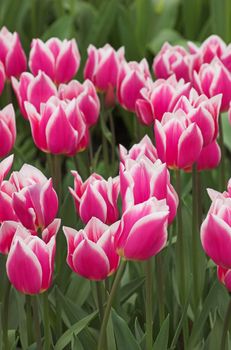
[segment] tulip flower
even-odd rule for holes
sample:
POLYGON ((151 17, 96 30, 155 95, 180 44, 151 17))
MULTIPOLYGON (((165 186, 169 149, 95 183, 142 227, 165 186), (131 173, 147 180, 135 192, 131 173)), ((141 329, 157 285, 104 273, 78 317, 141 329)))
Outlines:
POLYGON ((92 217, 96 217, 106 224, 111 224, 118 220, 119 214, 117 203, 118 196, 119 192, 119 179, 110 177, 107 181, 100 176, 94 173, 84 182, 82 180, 80 176, 76 171, 72 171, 72 175, 74 176, 74 190, 71 188, 69 188, 70 192, 74 198, 76 210, 84 223, 87 223, 92 217))
POLYGON ((199 158, 203 145, 203 137, 200 129, 195 122, 191 122, 183 110, 178 110, 174 113, 165 113, 161 122, 161 124, 157 119, 154 127, 157 153, 162 162, 165 162, 169 168, 178 169, 190 170, 192 166, 199 158))
POLYGON ((150 78, 150 73, 147 60, 143 59, 140 63, 136 62, 128 62, 124 61, 121 65, 118 77, 117 84, 117 96, 118 100, 122 107, 130 111, 135 112, 136 107, 136 101, 142 97, 141 93, 141 89, 145 87, 149 78, 150 78))
POLYGON ((208 191, 208 192, 212 201, 209 211, 204 221, 201 226, 201 240, 203 248, 208 256, 218 265, 225 269, 231 269, 231 257, 230 253, 231 249, 231 223, 230 219, 231 215, 231 181, 229 180, 227 192, 221 193, 211 190, 208 191))
POLYGON ((62 227, 67 240, 68 249, 67 262, 71 269, 78 274, 86 278, 93 280, 101 280, 112 274, 117 269, 119 262, 119 256, 116 254, 114 246, 114 232, 119 224, 116 223, 110 227, 100 221, 99 219, 92 217, 83 230, 77 231, 68 227, 62 227))
POLYGON ((0 60, 3 64, 7 78, 13 77, 18 77, 22 72, 26 71, 27 62, 25 53, 22 48, 18 33, 14 32, 14 33, 9 32, 6 27, 2 27, 0 31, 0 60))
POLYGON ((209 97, 212 97, 219 94, 223 94, 222 95, 221 111, 227 111, 229 107, 229 104, 231 100, 231 74, 218 58, 215 57, 210 64, 205 63, 201 67, 198 73, 194 71, 194 85, 198 92, 204 94, 209 97))
POLYGON ((49 241, 47 242, 37 236, 33 236, 28 233, 27 237, 24 237, 18 232, 23 229, 19 225, 14 236, 7 259, 6 268, 8 277, 13 286, 19 291, 25 294, 37 294, 46 291, 51 285, 54 266, 54 261, 56 246, 55 234, 51 237, 49 241))
POLYGON ((197 161, 197 170, 201 170, 212 169, 216 168, 219 164, 221 159, 221 151, 219 146, 217 142, 215 141, 213 141, 213 142, 206 146, 202 148, 202 150, 199 157, 197 161))
POLYGON ((12 149, 14 145, 16 138, 16 133, 15 114, 14 109, 12 104, 8 104, 4 109, 0 110, 0 138, 1 142, 0 147, 0 158, 6 156, 12 149))
POLYGON ((230 293, 231 291, 231 269, 227 269, 222 267, 223 266, 218 266, 217 269, 217 275, 220 282, 223 283, 228 290, 230 293))
POLYGON ((32 74, 26 72, 21 75, 19 81, 12 77, 12 85, 17 98, 20 110, 25 119, 28 119, 27 113, 25 109, 25 101, 31 102, 38 112, 40 112, 40 104, 46 102, 52 96, 57 96, 57 91, 56 87, 50 78, 43 72, 40 70, 38 74, 35 78, 32 74))
POLYGON ((1 161, 0 164, 0 189, 2 184, 2 183, 4 179, 7 175, 10 170, 12 166, 14 156, 12 155, 9 156, 1 161))
POLYGON ((141 141, 137 144, 135 144, 131 147, 129 151, 123 146, 119 144, 119 147, 120 161, 125 165, 126 160, 129 159, 136 160, 141 158, 145 156, 151 161, 154 163, 157 159, 158 158, 156 149, 153 144, 151 140, 148 136, 149 135, 145 135, 141 141))
POLYGON ((118 254, 128 260, 146 260, 155 255, 163 249, 167 241, 167 228, 169 211, 165 200, 158 201, 157 199, 153 197, 145 202, 133 205, 124 212, 120 221, 119 226, 115 233, 115 246, 118 254))
POLYGON ((161 120, 165 112, 172 112, 174 108, 176 103, 181 96, 189 97, 190 87, 190 83, 185 84, 183 78, 177 81, 175 75, 171 75, 167 80, 163 79, 159 79, 153 82, 149 79, 146 85, 141 91, 141 98, 136 101, 136 113, 140 122, 146 125, 151 125, 155 119, 161 120))
POLYGON ((162 47, 160 51, 154 59, 153 64, 153 70, 156 77, 166 79, 174 73, 178 81, 181 77, 187 82, 191 80, 192 63, 190 58, 190 54, 181 46, 177 45, 173 46, 166 42, 162 47))
POLYGON ((79 83, 77 80, 73 80, 68 84, 62 84, 59 86, 58 93, 59 98, 63 100, 71 100, 76 97, 80 110, 83 113, 86 123, 89 127, 93 125, 97 122, 99 116, 100 108, 100 104, 98 96, 95 88, 93 84, 90 80, 85 80, 83 84, 79 83))
POLYGON ((158 200, 165 199, 169 207, 169 222, 172 222, 176 214, 178 203, 178 197, 173 187, 170 183, 170 176, 166 166, 167 165, 162 163, 159 159, 154 163, 145 156, 141 156, 137 160, 127 159, 124 165, 120 164, 120 189, 123 207, 123 212, 130 206, 145 202, 152 197, 156 197, 158 200))
POLYGON ((62 101, 55 97, 51 97, 46 104, 43 104, 40 113, 38 113, 33 105, 29 102, 25 102, 25 106, 30 124, 32 133, 33 140, 38 148, 45 152, 55 154, 64 154, 69 156, 73 156, 78 152, 86 148, 88 144, 88 129, 85 122, 83 114, 80 110, 77 100, 75 98, 69 102, 62 101))
POLYGON ((46 73, 52 80, 58 84, 65 83, 69 81, 73 78, 77 71, 79 67, 80 63, 80 56, 77 45, 76 41, 73 39, 68 41, 66 39, 62 41, 57 38, 50 38, 45 44, 42 40, 38 39, 33 39, 31 46, 31 49, 29 57, 29 66, 31 71, 33 75, 37 75, 40 70, 46 73))
POLYGON ((0 96, 4 88, 6 77, 5 78, 5 73, 4 66, 0 60, 0 96))

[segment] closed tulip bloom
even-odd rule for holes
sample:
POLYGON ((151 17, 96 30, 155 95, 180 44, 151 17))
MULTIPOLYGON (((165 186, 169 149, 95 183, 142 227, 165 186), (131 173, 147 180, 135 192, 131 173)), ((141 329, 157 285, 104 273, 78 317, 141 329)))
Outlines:
POLYGON ((21 113, 25 119, 29 119, 27 113, 25 109, 25 101, 29 102, 35 107, 38 112, 40 112, 40 104, 46 102, 52 96, 57 96, 57 91, 56 87, 50 78, 43 72, 40 70, 38 74, 35 78, 32 74, 26 72, 21 75, 19 81, 12 77, 12 85, 17 98, 21 113))
POLYGON ((182 78, 187 82, 190 81, 191 75, 191 69, 192 71, 191 65, 190 54, 181 46, 177 45, 173 46, 166 42, 162 47, 160 51, 154 59, 153 64, 153 70, 156 77, 166 79, 174 73, 177 79, 178 80, 182 78))
POLYGON ((18 33, 14 32, 14 33, 9 32, 6 27, 2 27, 0 31, 0 60, 3 64, 5 69, 5 73, 8 79, 13 76, 18 77, 22 72, 26 71, 27 64, 26 57, 25 53, 21 45, 20 39, 18 33))
POLYGON ((14 157, 15 156, 11 155, 1 161, 0 164, 0 189, 2 184, 2 183, 5 177, 6 177, 12 166, 14 157))
POLYGON ((72 156, 86 148, 88 144, 89 136, 87 125, 86 125, 83 114, 80 110, 77 100, 75 99, 68 102, 62 101, 55 97, 51 97, 46 104, 43 104, 40 113, 37 112, 34 106, 30 103, 26 102, 25 105, 31 128, 33 140, 38 148, 45 152, 55 154, 64 154, 68 156, 72 156))
POLYGON ((176 214, 178 203, 178 197, 173 187, 170 183, 170 176, 166 164, 161 163, 159 159, 154 163, 145 156, 141 156, 137 160, 127 159, 124 165, 120 164, 120 191, 121 193, 123 212, 130 206, 145 202, 150 198, 155 197, 159 200, 166 199, 167 204, 169 207, 169 222, 172 222, 176 214))
POLYGON ((12 149, 14 145, 16 138, 16 131, 15 114, 14 109, 12 104, 8 104, 4 109, 0 110, 0 138, 1 142, 0 147, 0 158, 6 156, 12 149))
POLYGON ((6 78, 5 73, 4 66, 0 60, 0 96, 4 88, 6 78))
POLYGON ((134 61, 130 62, 124 61, 121 65, 118 77, 117 84, 117 95, 118 101, 121 105, 121 106, 130 111, 135 112, 136 107, 136 101, 140 98, 142 98, 141 89, 145 87, 149 78, 150 78, 150 73, 147 60, 143 59, 140 63, 134 61))
POLYGON ((131 206, 124 212, 120 221, 119 226, 115 234, 115 246, 118 254, 128 260, 145 260, 150 258, 160 252, 164 247, 167 241, 167 230, 169 210, 165 200, 159 201, 154 197, 145 202, 131 206))
POLYGON ((221 158, 221 151, 217 141, 213 141, 213 142, 206 146, 202 148, 202 150, 199 157, 197 161, 197 168, 200 172, 200 170, 205 170, 217 168, 220 162, 221 158))
POLYGON ((216 139, 218 135, 218 131, 219 127, 218 122, 222 97, 222 94, 209 98, 204 95, 198 95, 195 89, 191 89, 190 92, 189 97, 183 96, 178 100, 173 110, 174 113, 179 109, 184 111, 187 115, 191 122, 195 122, 200 129, 203 137, 203 146, 206 146, 210 144, 216 139))
POLYGON ((114 244, 114 232, 119 224, 116 223, 110 227, 100 221, 99 219, 92 217, 83 230, 77 231, 68 227, 63 227, 64 232, 67 240, 68 249, 67 262, 71 269, 79 275, 92 280, 102 280, 113 273, 117 269, 119 262, 119 256, 116 254, 114 244))
POLYGON ((174 113, 165 113, 161 122, 156 120, 154 128, 155 133, 156 145, 158 155, 162 162, 165 162, 169 168, 178 169, 190 170, 199 157, 203 146, 203 137, 200 129, 195 122, 191 122, 183 110, 178 110, 174 113))
POLYGON ((219 59, 215 57, 210 64, 205 63, 201 67, 198 73, 194 71, 194 85, 198 92, 204 94, 208 97, 212 97, 219 94, 222 94, 221 111, 228 111, 229 105, 231 98, 231 74, 219 59))
POLYGON ((31 71, 35 76, 41 70, 47 74, 52 80, 58 84, 65 83, 69 81, 73 78, 77 71, 79 67, 80 63, 80 56, 77 45, 76 41, 74 39, 70 40, 61 40, 57 38, 50 38, 45 44, 42 40, 38 39, 33 39, 31 46, 31 49, 29 57, 29 66, 31 71))
POLYGON ((124 146, 120 145, 119 147, 120 161, 125 165, 126 160, 128 159, 137 160, 141 158, 145 155, 148 159, 154 163, 157 159, 158 158, 156 149, 148 135, 145 135, 142 140, 138 143, 133 145, 130 149, 129 152, 124 146))
POLYGON ((227 269, 222 267, 223 266, 218 266, 217 269, 217 275, 220 282, 223 283, 228 290, 230 293, 231 291, 231 269, 227 269))
POLYGON ((79 107, 84 116, 86 123, 89 127, 93 125, 97 122, 99 116, 100 108, 100 104, 98 96, 96 92, 95 86, 93 84, 90 80, 85 80, 83 84, 79 83, 77 80, 73 80, 68 84, 60 84, 58 92, 59 98, 63 100, 72 100, 73 98, 77 99, 79 107))
MULTIPOLYGON (((6 268, 8 277, 13 286, 22 293, 31 295, 41 293, 47 290, 51 285, 54 266, 54 261, 56 246, 55 234, 47 242, 37 236, 30 235, 29 232, 27 237, 23 238, 16 231, 7 259, 6 268)), ((20 225, 17 230, 21 230, 20 225)))
POLYGON ((111 224, 118 220, 119 214, 117 203, 118 196, 119 192, 119 179, 110 177, 107 181, 100 176, 101 175, 93 174, 84 182, 83 182, 80 176, 76 171, 72 171, 72 175, 74 176, 74 189, 69 188, 70 192, 74 198, 76 209, 82 221, 86 224, 93 216, 99 219, 103 222, 107 224, 111 224))
POLYGON ((161 121, 162 117, 165 112, 172 112, 174 108, 176 103, 181 96, 189 97, 190 87, 190 83, 185 84, 183 78, 177 81, 175 75, 171 75, 167 80, 163 79, 159 79, 153 82, 149 79, 146 85, 141 91, 141 98, 136 101, 136 113, 140 122, 146 125, 151 125, 155 119, 161 121))

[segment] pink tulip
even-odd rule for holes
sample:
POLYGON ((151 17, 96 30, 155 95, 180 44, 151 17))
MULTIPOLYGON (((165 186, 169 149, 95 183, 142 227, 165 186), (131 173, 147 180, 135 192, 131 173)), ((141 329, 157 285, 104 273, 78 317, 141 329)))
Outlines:
POLYGON ((119 146, 120 160, 123 164, 124 166, 127 159, 137 160, 145 156, 151 161, 154 163, 157 159, 158 158, 156 149, 153 144, 150 138, 146 135, 145 135, 141 141, 137 144, 135 144, 131 147, 129 151, 123 146, 121 145, 119 146))
POLYGON ((52 80, 58 84, 67 82, 71 80, 74 76, 79 68, 80 62, 80 56, 76 42, 74 39, 61 41, 60 39, 56 38, 50 38, 45 44, 42 40, 38 39, 33 39, 29 58, 29 65, 31 72, 35 75, 37 75, 40 69, 47 74, 52 80))
POLYGON ((201 240, 203 248, 208 256, 218 265, 226 269, 231 269, 231 256, 230 254, 231 244, 231 183, 229 180, 228 187, 228 192, 220 193, 209 189, 209 194, 212 200, 212 203, 206 218, 201 226, 201 240))
POLYGON ((213 141, 213 142, 206 146, 202 148, 202 150, 199 157, 197 161, 197 168, 200 172, 200 170, 212 169, 218 167, 221 157, 221 151, 219 146, 217 142, 215 141, 213 141))
POLYGON ((156 56, 153 62, 153 70, 156 77, 166 79, 174 73, 177 79, 178 80, 182 78, 187 82, 190 81, 192 68, 192 62, 190 58, 190 54, 181 46, 177 45, 173 46, 166 42, 162 47, 160 51, 156 56))
POLYGON ((49 180, 37 169, 30 165, 25 164, 19 172, 13 172, 8 180, 1 181, 0 190, 0 222, 7 221, 5 220, 19 221, 27 228, 33 231, 43 230, 46 227, 53 221, 57 213, 58 207, 58 201, 56 193, 53 188, 51 179, 49 180))
POLYGON ((214 58, 210 64, 203 64, 200 69, 198 73, 194 71, 194 85, 198 92, 204 94, 209 97, 212 97, 218 94, 222 94, 221 112, 228 110, 231 99, 231 74, 222 63, 218 58, 214 58))
POLYGON ((77 99, 74 99, 68 102, 62 101, 55 97, 51 97, 46 104, 41 105, 42 107, 40 113, 37 112, 35 108, 31 103, 25 102, 25 106, 31 127, 33 140, 38 148, 45 152, 55 154, 64 154, 70 156, 74 155, 87 147, 89 138, 88 129, 85 122, 84 116, 79 107, 77 99))
POLYGON ((14 32, 14 33, 9 32, 6 27, 2 27, 0 31, 0 60, 4 64, 5 72, 8 79, 12 76, 17 77, 26 70, 27 65, 26 56, 21 45, 18 33, 14 32))
POLYGON ((163 79, 159 79, 154 82, 150 81, 147 82, 146 87, 141 90, 141 98, 136 101, 136 113, 140 122, 146 125, 151 125, 155 119, 161 120, 165 112, 172 112, 174 108, 176 103, 181 96, 189 96, 190 87, 190 83, 185 84, 183 78, 177 81, 175 75, 171 75, 167 80, 163 79))
POLYGON ((6 268, 8 277, 13 286, 19 291, 25 294, 37 294, 46 291, 51 285, 54 266, 54 260, 56 247, 55 234, 51 237, 49 241, 47 242, 37 236, 30 235, 29 231, 26 237, 21 237, 26 234, 19 233, 23 228, 19 225, 14 236, 7 259, 6 268))
POLYGON ((6 177, 12 166, 14 156, 12 155, 9 156, 0 162, 0 188, 1 188, 2 183, 5 177, 6 177))
POLYGON ((203 137, 200 129, 195 122, 191 122, 183 110, 178 110, 174 113, 165 113, 161 122, 156 120, 154 129, 155 133, 156 145, 158 155, 162 162, 165 162, 169 168, 178 169, 190 170, 192 166, 199 158, 203 145, 203 137))
POLYGON ((0 158, 6 156, 12 149, 14 145, 16 138, 16 131, 15 114, 14 109, 12 104, 8 104, 4 109, 0 110, 0 138, 1 142, 0 147, 0 158))
POLYGON ((116 254, 114 246, 114 232, 119 224, 116 223, 110 227, 100 221, 99 219, 92 217, 83 230, 77 231, 68 227, 62 227, 66 236, 68 248, 67 263, 73 271, 86 278, 93 280, 101 280, 112 274, 117 269, 119 262, 119 256, 116 254))
POLYGON ((186 96, 181 96, 175 105, 173 112, 175 112, 179 109, 184 111, 187 115, 191 122, 195 122, 200 129, 203 137, 203 146, 206 146, 210 144, 217 138, 219 126, 218 125, 218 121, 220 110, 222 95, 217 95, 211 98, 209 98, 204 95, 199 96, 195 89, 191 89, 188 99, 186 96))
POLYGON ((56 87, 50 78, 46 74, 41 71, 40 70, 38 74, 35 78, 32 74, 26 72, 21 75, 19 81, 12 77, 12 85, 17 98, 20 110, 25 119, 28 119, 27 113, 25 109, 25 101, 31 102, 38 112, 40 111, 40 104, 46 102, 52 96, 57 96, 57 91, 56 87))
POLYGON ((147 83, 147 81, 150 77, 150 73, 147 60, 143 59, 140 63, 136 62, 128 62, 124 61, 121 65, 118 77, 117 84, 117 96, 118 100, 122 107, 130 111, 135 112, 136 107, 136 101, 142 97, 141 93, 141 89, 145 87, 147 83))
POLYGON ((163 249, 167 241, 167 228, 169 211, 165 200, 158 201, 157 199, 153 197, 147 201, 139 204, 133 205, 126 210, 123 214, 118 228, 115 234, 115 245, 117 253, 121 256, 129 260, 145 260, 155 255, 163 249))
POLYGON ((0 96, 4 88, 6 77, 5 78, 5 73, 4 66, 0 60, 0 96))
POLYGON ((108 43, 103 47, 98 49, 91 44, 88 48, 88 58, 85 65, 84 74, 85 79, 90 79, 96 87, 98 89, 102 91, 106 92, 110 86, 116 87, 117 80, 120 64, 124 59, 124 48, 122 47, 116 52, 108 43))
POLYGON ((173 187, 170 183, 170 176, 165 163, 163 165, 160 160, 155 161, 154 163, 144 155, 138 158, 137 160, 127 159, 124 165, 120 164, 120 188, 122 200, 122 206, 124 211, 131 206, 145 202, 150 198, 155 197, 159 200, 165 199, 169 207, 169 222, 172 222, 176 214, 178 203, 178 197, 173 187))
POLYGON ((119 179, 110 177, 107 181, 100 176, 94 173, 84 182, 76 171, 72 171, 72 175, 74 176, 74 190, 71 188, 69 188, 70 192, 74 198, 76 209, 82 221, 86 224, 93 216, 99 219, 103 222, 107 224, 111 224, 118 220, 119 214, 117 203, 118 196, 119 192, 119 179))
POLYGON ((217 269, 217 275, 220 282, 223 283, 228 290, 230 293, 231 291, 231 269, 227 269, 222 267, 223 266, 218 266, 217 269))
POLYGON ((80 109, 84 116, 87 125, 90 126, 94 125, 97 121, 99 116, 100 108, 100 104, 98 96, 95 88, 93 84, 90 80, 85 80, 83 84, 80 83, 76 80, 72 80, 69 84, 65 85, 66 84, 60 84, 58 92, 59 98, 63 100, 71 100, 76 97, 80 109))

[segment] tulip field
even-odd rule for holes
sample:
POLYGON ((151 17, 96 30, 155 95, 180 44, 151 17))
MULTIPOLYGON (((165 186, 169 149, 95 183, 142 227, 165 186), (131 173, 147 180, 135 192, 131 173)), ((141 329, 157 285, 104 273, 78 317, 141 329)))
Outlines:
POLYGON ((231 2, 223 0, 197 1, 173 0, 1 0, 0 9, 0 350, 231 350, 231 2))

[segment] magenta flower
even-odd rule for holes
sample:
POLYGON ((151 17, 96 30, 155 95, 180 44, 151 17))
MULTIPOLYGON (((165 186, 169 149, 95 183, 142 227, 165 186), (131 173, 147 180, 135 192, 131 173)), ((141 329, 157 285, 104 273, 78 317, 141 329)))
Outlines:
POLYGON ((159 159, 153 163, 153 162, 144 155, 135 160, 129 159, 126 160, 124 165, 120 164, 120 189, 123 207, 123 211, 134 205, 145 202, 150 198, 155 197, 159 200, 166 199, 167 204, 169 207, 169 222, 172 222, 176 214, 178 203, 178 197, 173 187, 170 183, 170 176, 166 164, 161 163, 159 159))
POLYGON ((162 250, 166 243, 167 239, 168 214, 169 215, 168 207, 165 200, 159 201, 154 197, 145 202, 133 205, 124 212, 120 221, 119 226, 115 234, 115 246, 118 254, 128 260, 145 260, 155 255, 162 250))
POLYGON ((118 225, 117 223, 110 227, 100 221, 99 219, 92 217, 83 230, 77 231, 68 227, 62 227, 67 240, 68 249, 67 262, 70 267, 73 271, 86 278, 93 280, 101 280, 112 274, 117 269, 119 262, 119 256, 116 254, 114 246, 114 232, 118 225))
POLYGON ((72 171, 72 175, 74 176, 74 190, 71 188, 69 188, 70 192, 74 198, 76 209, 82 221, 86 224, 93 216, 99 219, 103 222, 107 224, 111 224, 118 220, 119 214, 117 203, 118 196, 119 192, 119 181, 118 177, 114 179, 110 177, 107 181, 100 176, 94 173, 84 182, 76 171, 72 171))
POLYGON ((161 122, 156 120, 154 128, 155 133, 156 145, 158 155, 162 162, 165 162, 169 168, 178 169, 190 170, 192 166, 199 158, 203 145, 203 137, 200 129, 195 122, 191 122, 190 120, 183 110, 178 110, 174 113, 165 113, 161 122))
POLYGON ((6 177, 12 166, 14 156, 12 155, 9 156, 1 161, 0 164, 0 189, 2 184, 2 183, 5 177, 6 177))
POLYGON ((4 88, 6 78, 5 73, 4 66, 0 60, 0 96, 4 88))
POLYGON ((143 59, 140 63, 136 62, 128 62, 124 61, 121 65, 118 77, 117 84, 117 95, 118 101, 121 105, 121 106, 130 111, 135 112, 136 107, 136 101, 142 97, 141 93, 141 89, 145 87, 147 83, 148 78, 150 78, 150 73, 147 60, 143 59))
POLYGON ((0 147, 0 158, 6 156, 12 149, 15 143, 16 137, 16 131, 15 114, 14 109, 12 104, 8 104, 4 109, 0 110, 0 138, 1 142, 0 147))
POLYGON ((89 127, 93 125, 97 122, 99 116, 100 108, 100 104, 98 96, 95 88, 93 84, 90 80, 85 80, 83 84, 79 83, 77 80, 73 80, 68 84, 62 84, 59 86, 58 93, 59 98, 63 100, 71 100, 76 97, 79 107, 84 116, 86 123, 89 127))
POLYGON ((155 119, 161 121, 162 117, 165 112, 172 112, 177 102, 181 96, 189 97, 190 87, 190 83, 185 84, 183 78, 177 81, 175 75, 171 75, 167 80, 163 79, 159 79, 153 82, 149 79, 146 85, 141 91, 141 97, 136 102, 136 113, 140 122, 146 125, 151 125, 155 119))
POLYGON ((231 74, 219 59, 215 57, 210 64, 205 63, 201 67, 198 73, 194 71, 194 85, 198 92, 204 94, 209 97, 212 97, 219 94, 223 94, 222 95, 221 111, 227 111, 229 107, 229 104, 231 100, 231 74))
POLYGON ((197 169, 200 170, 206 170, 215 168, 219 165, 221 158, 221 151, 217 141, 213 141, 213 142, 206 146, 202 148, 202 150, 199 157, 197 161, 197 169))
POLYGON ((27 64, 26 57, 25 53, 21 45, 18 33, 14 32, 14 33, 9 32, 6 27, 2 27, 0 31, 0 60, 3 64, 5 69, 5 73, 8 79, 13 76, 18 77, 22 72, 26 71, 27 64))
POLYGON ((35 108, 31 103, 25 102, 25 106, 30 124, 32 133, 33 140, 38 148, 45 152, 55 154, 64 154, 69 156, 73 156, 78 152, 86 148, 88 144, 89 135, 87 126, 85 122, 84 116, 79 107, 77 99, 74 99, 68 102, 62 101, 56 97, 52 97, 44 104, 42 106, 40 113, 37 112, 35 108))
POLYGON ((77 71, 79 67, 80 63, 80 56, 77 45, 76 41, 73 39, 68 41, 66 39, 62 41, 57 38, 50 38, 45 44, 42 40, 38 39, 33 39, 31 45, 31 49, 29 59, 29 66, 31 71, 33 75, 37 75, 40 70, 46 73, 52 80, 58 84, 65 83, 69 81, 73 78, 77 71))
POLYGON ((231 269, 227 269, 221 266, 217 266, 217 275, 220 282, 224 284, 227 289, 231 292, 231 269))
POLYGON ((51 285, 54 266, 54 261, 56 246, 56 231, 47 242, 37 236, 30 235, 30 232, 25 233, 19 232, 26 229, 20 226, 19 225, 13 239, 7 259, 6 268, 8 277, 13 286, 19 291, 25 294, 37 294, 46 291, 51 285))
POLYGON ((19 81, 12 77, 12 85, 17 98, 20 110, 25 119, 28 119, 27 113, 25 109, 25 101, 29 102, 35 107, 38 112, 40 112, 40 104, 46 102, 52 96, 57 96, 57 91, 56 87, 50 78, 43 72, 40 70, 38 74, 35 78, 32 74, 26 72, 21 75, 19 81))

